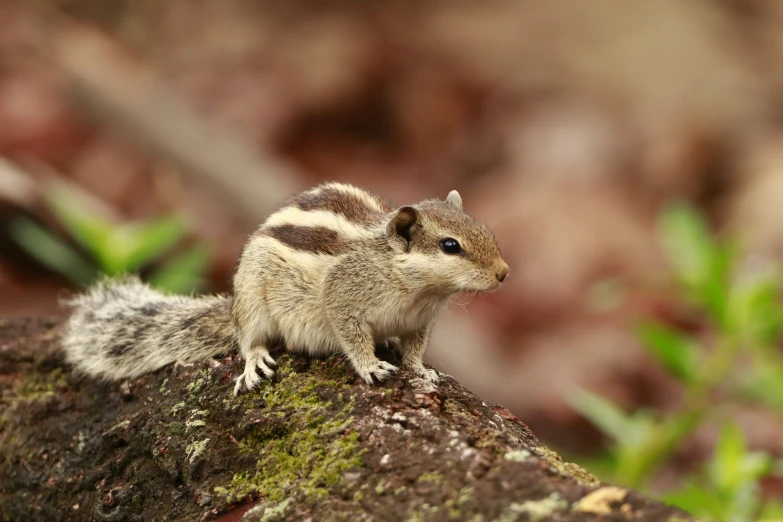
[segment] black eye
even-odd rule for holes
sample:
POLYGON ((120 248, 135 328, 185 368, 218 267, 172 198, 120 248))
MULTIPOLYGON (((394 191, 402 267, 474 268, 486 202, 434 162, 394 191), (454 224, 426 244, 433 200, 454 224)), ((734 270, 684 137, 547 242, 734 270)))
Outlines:
POLYGON ((441 248, 445 254, 458 254, 462 253, 462 249, 458 241, 452 238, 446 238, 441 241, 441 248))

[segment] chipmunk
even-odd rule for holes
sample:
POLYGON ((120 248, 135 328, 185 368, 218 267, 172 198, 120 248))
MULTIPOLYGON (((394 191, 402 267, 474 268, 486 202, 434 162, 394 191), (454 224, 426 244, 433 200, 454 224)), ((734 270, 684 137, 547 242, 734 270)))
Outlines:
POLYGON ((424 367, 423 357, 433 325, 453 294, 464 292, 488 292, 498 289, 510 272, 490 229, 463 211, 460 193, 451 190, 444 202, 434 198, 396 209, 384 200, 354 186, 328 182, 294 196, 269 217, 246 242, 233 281, 233 297, 223 295, 195 297, 169 295, 153 289, 133 276, 102 280, 86 292, 64 302, 72 311, 63 331, 62 342, 67 361, 85 374, 110 380, 132 378, 175 362, 196 362, 238 348, 246 364, 236 381, 234 393, 257 388, 263 376, 272 378, 276 364, 268 349, 276 343, 311 354, 343 353, 358 375, 369 384, 383 380, 398 368, 375 357, 375 343, 387 342, 401 354, 402 365, 428 381, 439 382, 438 372, 424 367))

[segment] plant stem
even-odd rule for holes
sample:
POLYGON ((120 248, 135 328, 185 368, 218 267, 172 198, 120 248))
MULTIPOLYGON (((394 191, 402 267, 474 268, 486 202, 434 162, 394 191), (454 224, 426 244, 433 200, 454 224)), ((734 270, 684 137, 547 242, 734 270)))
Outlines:
POLYGON ((725 378, 730 371, 740 344, 732 339, 726 339, 717 346, 711 358, 705 364, 702 371, 686 391, 683 401, 670 417, 664 420, 652 429, 641 444, 628 449, 623 458, 619 459, 620 463, 617 473, 617 481, 632 488, 641 489, 654 470, 670 456, 682 440, 690 434, 701 421, 706 413, 710 394, 725 378))

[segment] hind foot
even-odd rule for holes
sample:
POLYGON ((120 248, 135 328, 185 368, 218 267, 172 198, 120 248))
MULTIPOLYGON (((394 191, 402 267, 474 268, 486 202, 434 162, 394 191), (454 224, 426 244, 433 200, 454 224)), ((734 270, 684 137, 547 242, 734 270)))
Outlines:
POLYGON ((234 390, 234 396, 238 395, 244 385, 248 392, 254 390, 263 379, 258 373, 259 369, 266 378, 271 380, 274 375, 274 370, 269 367, 274 367, 278 366, 276 362, 265 348, 255 348, 247 355, 245 367, 243 373, 237 378, 234 390))

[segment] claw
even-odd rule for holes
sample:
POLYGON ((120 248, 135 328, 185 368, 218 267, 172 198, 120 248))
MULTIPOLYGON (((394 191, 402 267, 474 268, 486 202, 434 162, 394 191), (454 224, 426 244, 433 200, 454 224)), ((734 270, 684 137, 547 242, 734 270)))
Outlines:
POLYGON ((277 363, 271 355, 267 354, 266 354, 262 356, 265 363, 271 366, 276 367, 279 365, 277 363))
POLYGON ((274 374, 274 370, 268 367, 266 363, 264 362, 258 362, 260 363, 256 364, 256 368, 260 369, 266 377, 267 378, 271 380, 273 378, 274 374))
POLYGON ((440 377, 437 371, 433 369, 423 368, 417 371, 417 375, 423 379, 432 383, 436 384, 440 382, 440 377))
POLYGON ((239 393, 242 387, 243 377, 243 375, 237 376, 236 383, 234 388, 233 395, 236 397, 239 393))
POLYGON ((278 365, 265 349, 262 353, 257 351, 247 356, 244 370, 242 374, 237 378, 234 390, 234 396, 238 395, 244 385, 248 392, 256 388, 263 378, 258 375, 259 368, 267 379, 272 379, 274 375, 274 371, 267 365, 278 365))
POLYGON ((397 367, 384 361, 376 361, 378 362, 368 368, 357 369, 357 372, 361 378, 370 385, 376 385, 375 378, 379 382, 381 382, 387 378, 390 374, 397 371, 397 367))

